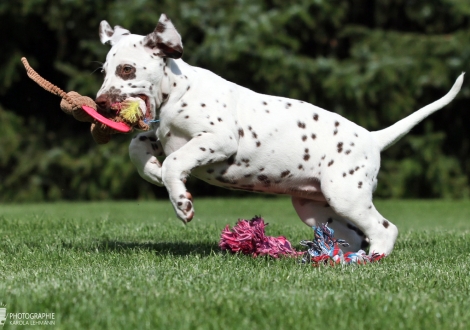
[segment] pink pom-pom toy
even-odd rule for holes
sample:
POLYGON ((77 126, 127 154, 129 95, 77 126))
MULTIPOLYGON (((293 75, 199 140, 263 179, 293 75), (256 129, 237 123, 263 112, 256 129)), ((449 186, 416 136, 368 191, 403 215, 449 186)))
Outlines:
POLYGON ((222 250, 227 250, 235 253, 239 252, 257 257, 257 256, 268 255, 275 258, 282 256, 298 256, 303 254, 303 252, 299 252, 294 249, 289 241, 284 236, 274 237, 265 235, 265 226, 267 225, 261 217, 255 216, 253 219, 249 220, 240 219, 231 231, 228 224, 222 232, 219 245, 222 250))

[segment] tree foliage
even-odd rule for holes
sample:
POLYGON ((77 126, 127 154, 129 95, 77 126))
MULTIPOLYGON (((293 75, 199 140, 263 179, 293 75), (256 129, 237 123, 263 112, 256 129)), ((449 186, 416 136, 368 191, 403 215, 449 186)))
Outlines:
MULTIPOLYGON (((99 42, 97 31, 100 20, 105 19, 112 25, 121 25, 138 34, 147 34, 153 30, 161 12, 166 12, 182 35, 185 48, 184 60, 191 64, 209 69, 229 80, 259 92, 301 99, 338 113, 370 130, 386 127, 446 93, 458 75, 470 66, 470 2, 463 0, 410 1, 396 0, 302 0, 293 2, 277 0, 189 0, 184 2, 145 0, 128 1, 80 0, 22 0, 0 2, 0 30, 4 36, 0 61, 0 200, 43 200, 72 199, 141 198, 166 193, 139 178, 127 156, 128 136, 116 138, 107 146, 94 145, 87 127, 62 113, 57 98, 44 92, 28 79, 19 59, 25 55, 34 68, 49 80, 66 89, 94 97, 102 81, 99 68, 109 48, 99 42)), ((466 82, 461 93, 451 105, 427 119, 396 145, 384 153, 377 195, 384 197, 467 197, 469 193, 470 160, 469 156, 470 138, 467 131, 470 88, 466 82)), ((219 194, 223 191, 192 180, 190 188, 200 193, 219 194)))

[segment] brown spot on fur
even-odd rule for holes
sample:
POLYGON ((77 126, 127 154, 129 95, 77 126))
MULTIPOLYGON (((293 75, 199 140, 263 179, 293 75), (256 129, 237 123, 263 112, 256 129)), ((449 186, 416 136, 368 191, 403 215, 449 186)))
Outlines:
POLYGON ((313 119, 316 121, 318 121, 319 117, 318 114, 314 114, 313 119))
POLYGON ((244 130, 240 128, 238 131, 240 137, 244 137, 244 130))
POLYGON ((303 123, 299 121, 298 122, 297 124, 299 128, 305 129, 306 126, 305 123, 303 123))
POLYGON ((258 178, 257 179, 262 182, 265 187, 269 187, 271 183, 271 182, 266 175, 260 175, 256 177, 258 178))
POLYGON ((302 136, 302 141, 306 141, 307 140, 307 136, 305 135, 302 136))
POLYGON ((128 64, 123 64, 125 65, 118 65, 116 68, 115 74, 119 77, 124 80, 135 79, 136 77, 136 68, 128 64))
POLYGON ((328 166, 329 166, 333 165, 334 161, 335 160, 331 160, 328 164, 328 166))
POLYGON ((386 220, 384 219, 382 223, 385 228, 388 228, 390 223, 386 220))
POLYGON ((155 31, 159 33, 163 33, 164 32, 166 28, 165 24, 164 24, 160 22, 159 21, 156 27, 155 31))
POLYGON ((281 172, 281 177, 283 178, 290 174, 290 171, 288 170, 281 172))
POLYGON ((337 149, 338 153, 341 153, 343 149, 342 146, 343 148, 343 142, 339 142, 337 145, 337 149))
POLYGON ((307 161, 309 160, 310 156, 309 154, 305 154, 303 157, 304 160, 307 161))

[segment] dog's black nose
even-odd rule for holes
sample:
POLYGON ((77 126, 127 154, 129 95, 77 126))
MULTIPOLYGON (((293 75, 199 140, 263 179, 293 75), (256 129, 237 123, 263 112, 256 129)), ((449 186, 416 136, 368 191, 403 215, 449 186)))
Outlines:
POLYGON ((110 108, 110 104, 108 96, 105 94, 103 94, 96 98, 95 102, 100 110, 105 111, 110 108))

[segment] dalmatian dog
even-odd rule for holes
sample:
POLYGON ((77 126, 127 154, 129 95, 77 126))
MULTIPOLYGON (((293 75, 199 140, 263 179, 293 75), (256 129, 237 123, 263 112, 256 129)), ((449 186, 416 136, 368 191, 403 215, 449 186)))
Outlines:
POLYGON ((448 94, 385 129, 371 132, 337 114, 299 100, 260 94, 230 82, 207 70, 189 65, 182 60, 183 48, 181 37, 168 17, 162 14, 154 31, 146 36, 135 35, 120 26, 112 27, 105 21, 101 22, 99 32, 101 42, 112 46, 103 65, 105 80, 95 99, 100 111, 106 112, 114 102, 120 102, 129 97, 140 97, 144 103, 143 116, 152 126, 152 130, 137 135, 130 144, 130 158, 143 178, 153 184, 166 187, 169 197, 178 217, 186 223, 194 217, 193 200, 185 185, 186 179, 190 174, 210 184, 226 188, 291 196, 293 205, 301 220, 310 227, 327 222, 336 232, 336 236, 349 241, 352 252, 368 244, 370 253, 390 254, 398 234, 397 227, 379 213, 373 204, 372 195, 377 185, 381 151, 389 147, 426 117, 451 102, 460 90, 463 80, 463 73, 457 80, 448 94))

